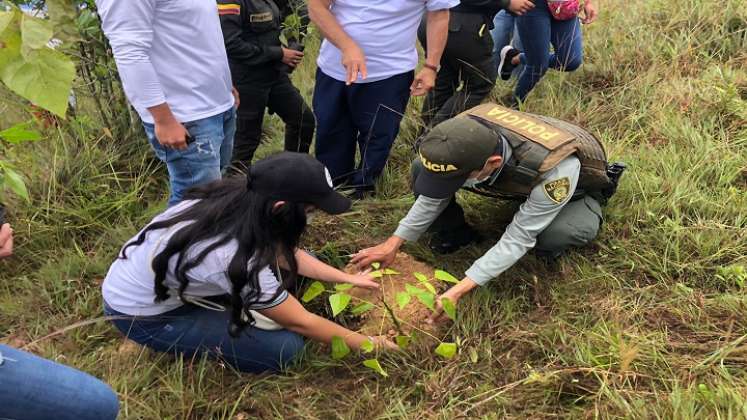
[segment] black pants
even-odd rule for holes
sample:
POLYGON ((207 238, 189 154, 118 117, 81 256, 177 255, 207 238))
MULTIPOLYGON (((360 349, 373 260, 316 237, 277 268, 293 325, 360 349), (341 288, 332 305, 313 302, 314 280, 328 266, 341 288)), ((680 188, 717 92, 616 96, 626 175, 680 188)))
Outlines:
POLYGON ((241 101, 237 116, 237 131, 235 136, 233 157, 234 161, 249 164, 260 144, 264 114, 267 107, 271 113, 277 114, 285 123, 285 150, 290 151, 308 153, 316 125, 312 110, 306 103, 298 90, 292 83, 287 74, 279 73, 277 79, 270 81, 254 81, 250 83, 242 83, 237 86, 241 101))
MULTIPOLYGON (((422 110, 422 116, 426 126, 433 126, 481 103, 492 91, 497 75, 492 55, 493 43, 490 33, 490 21, 485 15, 456 12, 450 15, 448 40, 441 61, 441 67, 436 80, 435 88, 426 96, 422 110)), ((419 32, 419 39, 427 51, 425 23, 422 23, 419 32)))

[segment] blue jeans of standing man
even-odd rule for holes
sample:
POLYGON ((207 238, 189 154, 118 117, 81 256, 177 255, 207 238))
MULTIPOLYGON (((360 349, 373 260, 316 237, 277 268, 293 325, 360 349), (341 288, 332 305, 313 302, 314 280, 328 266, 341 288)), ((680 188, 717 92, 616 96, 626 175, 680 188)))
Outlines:
POLYGON ((188 304, 160 315, 140 317, 124 315, 105 304, 105 315, 124 319, 113 319, 113 324, 129 339, 159 352, 164 352, 199 358, 205 355, 211 358, 221 359, 240 371, 256 373, 268 371, 277 372, 290 365, 302 351, 305 343, 300 335, 287 330, 270 331, 248 326, 236 339, 228 334, 230 312, 212 310, 188 304))
POLYGON ((0 345, 0 419, 29 420, 115 420, 119 409, 118 397, 107 384, 83 372, 4 345, 0 345))
MULTIPOLYGON (((508 45, 512 45, 516 49, 522 51, 522 44, 515 24, 516 20, 516 16, 505 10, 501 10, 495 17, 493 23, 495 28, 490 32, 494 43, 493 56, 496 67, 500 64, 500 53, 503 48, 508 45)), ((512 74, 516 75, 520 74, 521 66, 517 66, 512 74)))
POLYGON ((169 174, 171 191, 168 205, 172 206, 181 200, 186 190, 194 186, 221 179, 222 171, 230 164, 236 127, 235 110, 232 108, 227 111, 204 119, 182 123, 191 136, 186 150, 179 150, 162 146, 155 137, 155 125, 147 123, 143 123, 147 137, 158 158, 167 165, 169 174))
POLYGON ((549 68, 564 71, 574 71, 582 64, 583 56, 582 34, 580 22, 578 18, 562 21, 556 20, 552 17, 546 0, 535 0, 535 7, 522 16, 517 17, 517 29, 524 48, 523 52, 520 56, 521 63, 525 66, 519 78, 514 94, 521 102, 541 79, 549 68), (551 44, 555 52, 550 55, 549 50, 551 44))
POLYGON ((317 123, 316 158, 328 167, 336 186, 345 183, 350 186, 361 189, 370 189, 383 170, 393 143, 399 131, 400 123, 410 97, 410 86, 414 78, 414 71, 395 75, 385 79, 369 83, 355 83, 349 86, 342 82, 328 76, 318 69, 316 75, 316 82, 313 98, 313 109, 317 123), (360 151, 361 161, 356 169, 355 160, 356 148, 360 151))

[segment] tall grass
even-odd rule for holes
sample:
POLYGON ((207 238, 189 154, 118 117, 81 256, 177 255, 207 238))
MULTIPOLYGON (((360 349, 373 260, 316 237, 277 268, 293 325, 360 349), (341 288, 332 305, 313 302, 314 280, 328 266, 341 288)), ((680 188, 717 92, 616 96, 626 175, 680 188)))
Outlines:
MULTIPOLYGON (((601 136, 612 158, 630 164, 620 189, 608 207, 602 233, 592 246, 563 258, 557 267, 548 267, 529 256, 486 287, 460 302, 460 319, 449 332, 462 343, 459 356, 448 362, 427 354, 388 355, 382 360, 391 377, 381 379, 355 363, 332 361, 320 346, 311 345, 304 362, 283 376, 240 375, 212 361, 176 360, 128 345, 108 324, 92 323, 37 341, 49 334, 101 315, 100 281, 121 244, 166 203, 165 170, 154 161, 140 130, 113 130, 85 114, 61 128, 47 131, 46 140, 14 151, 12 157, 30 180, 33 203, 11 202, 10 218, 17 232, 17 256, 0 264, 0 331, 4 340, 46 356, 105 378, 119 393, 122 404, 121 418, 474 418, 747 418, 747 281, 737 268, 747 266, 747 11, 741 1, 685 0, 612 2, 600 0, 601 20, 585 29, 585 65, 572 75, 550 72, 528 99, 527 110, 578 122, 601 136), (111 133, 134 133, 125 138, 111 138, 111 133)), ((406 186, 420 101, 412 100, 377 198, 358 203, 351 215, 316 221, 305 244, 313 249, 346 254, 388 236, 413 200, 406 186)), ((498 239, 516 206, 461 194, 469 219, 491 239, 446 258, 434 256, 422 242, 405 246, 407 251, 430 263, 459 274, 498 239)), ((314 40, 303 65, 293 75, 298 88, 310 100, 314 77, 314 40)), ((282 148, 282 126, 276 117, 267 117, 265 153, 282 148)), ((497 85, 494 98, 504 97, 511 85, 497 85)), ((15 103, 5 101, 6 110, 18 112, 15 103)))

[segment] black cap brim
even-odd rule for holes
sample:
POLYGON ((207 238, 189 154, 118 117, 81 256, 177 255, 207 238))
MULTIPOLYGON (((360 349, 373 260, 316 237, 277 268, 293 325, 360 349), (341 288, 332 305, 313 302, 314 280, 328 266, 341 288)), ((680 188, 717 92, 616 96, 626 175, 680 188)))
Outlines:
POLYGON ((352 201, 348 198, 335 191, 331 191, 329 194, 313 203, 318 208, 328 214, 335 215, 343 213, 349 210, 352 205, 352 201))
POLYGON ((469 174, 447 178, 440 175, 434 175, 423 168, 418 175, 415 181, 413 189, 416 194, 437 199, 443 199, 452 197, 463 185, 465 181, 469 178, 469 174))

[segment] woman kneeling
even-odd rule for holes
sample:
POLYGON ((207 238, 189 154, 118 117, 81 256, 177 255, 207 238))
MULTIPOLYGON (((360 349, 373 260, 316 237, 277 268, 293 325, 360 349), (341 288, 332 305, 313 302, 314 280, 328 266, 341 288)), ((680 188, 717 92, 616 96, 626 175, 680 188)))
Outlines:
POLYGON ((221 359, 239 370, 248 372, 279 371, 293 361, 303 348, 303 336, 328 344, 334 336, 342 337, 350 347, 357 348, 370 339, 381 348, 397 348, 387 337, 366 337, 307 311, 288 291, 294 289, 298 275, 338 283, 349 283, 362 287, 377 288, 378 284, 367 273, 347 274, 321 262, 296 247, 307 224, 307 214, 318 208, 330 214, 339 214, 349 209, 350 201, 333 190, 327 169, 312 157, 304 154, 284 152, 259 161, 248 170, 247 178, 225 179, 193 189, 182 202, 156 217, 122 248, 119 258, 112 264, 102 287, 106 314, 112 317, 114 325, 130 339, 157 351, 178 353, 190 357, 206 355, 221 359))

